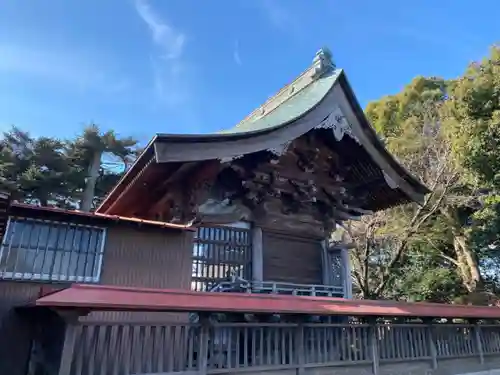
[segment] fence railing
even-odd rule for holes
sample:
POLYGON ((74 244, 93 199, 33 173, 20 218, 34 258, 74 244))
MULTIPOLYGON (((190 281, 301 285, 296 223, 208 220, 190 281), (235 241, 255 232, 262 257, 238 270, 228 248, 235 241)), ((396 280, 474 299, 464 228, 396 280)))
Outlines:
POLYGON ((228 281, 223 281, 219 283, 210 290, 210 292, 240 292, 266 294, 282 294, 300 296, 342 297, 344 297, 344 287, 326 285, 304 284, 269 281, 248 281, 242 278, 235 277, 234 280, 228 281))
POLYGON ((74 348, 64 353, 71 353, 70 373, 75 375, 158 374, 193 371, 212 374, 253 370, 294 369, 327 366, 372 365, 375 373, 379 363, 415 360, 427 360, 436 368, 440 359, 476 357, 478 361, 484 361, 484 355, 500 355, 500 326, 491 325, 411 324, 288 324, 236 323, 211 325, 193 324, 178 325, 148 324, 85 323, 69 327, 74 348))

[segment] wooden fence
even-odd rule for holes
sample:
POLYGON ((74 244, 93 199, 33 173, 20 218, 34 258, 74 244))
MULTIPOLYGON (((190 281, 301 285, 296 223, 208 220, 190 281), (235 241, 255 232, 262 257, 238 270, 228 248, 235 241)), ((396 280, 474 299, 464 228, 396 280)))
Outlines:
POLYGON ((500 326, 493 325, 407 324, 265 324, 237 323, 209 325, 191 324, 181 325, 149 324, 98 324, 86 323, 70 326, 65 337, 73 337, 74 348, 64 352, 72 358, 65 358, 69 375, 160 374, 179 372, 195 372, 213 374, 234 372, 297 369, 308 367, 370 365, 376 375, 379 365, 389 362, 424 360, 429 362, 432 368, 437 368, 439 361, 443 359, 473 357, 481 364, 486 356, 500 354, 500 326))

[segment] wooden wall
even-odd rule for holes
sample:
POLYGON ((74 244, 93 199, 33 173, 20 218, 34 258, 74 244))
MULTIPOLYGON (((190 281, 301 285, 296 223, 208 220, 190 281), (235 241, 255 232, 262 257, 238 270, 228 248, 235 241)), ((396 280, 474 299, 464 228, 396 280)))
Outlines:
MULTIPOLYGON (((181 288, 190 289, 191 276, 192 232, 184 232, 155 228, 140 228, 116 224, 108 229, 100 283, 115 285, 160 288, 181 288)), ((22 318, 13 308, 22 306, 37 298, 43 283, 16 281, 0 281, 0 374, 25 375, 30 350, 32 333, 28 320, 22 318)), ((134 321, 177 321, 186 319, 186 314, 105 312, 97 312, 89 315, 85 320, 97 321, 101 320, 134 321)), ((64 287, 68 284, 52 284, 53 287, 64 287)))
POLYGON ((321 241, 315 238, 294 236, 287 234, 267 230, 263 230, 263 280, 268 281, 276 281, 303 284, 322 284, 322 252, 321 241))
MULTIPOLYGON (((109 231, 101 278, 101 284, 164 289, 191 289, 193 232, 168 232, 156 230, 114 228, 109 231)), ((85 320, 93 320, 148 321, 183 320, 186 314, 106 312, 91 313, 85 320)))

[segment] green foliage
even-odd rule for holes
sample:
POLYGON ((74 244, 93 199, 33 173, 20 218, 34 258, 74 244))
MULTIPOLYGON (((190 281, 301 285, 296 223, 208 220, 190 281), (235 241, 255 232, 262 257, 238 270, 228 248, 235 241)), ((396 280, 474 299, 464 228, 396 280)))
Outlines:
POLYGON ((447 82, 439 78, 432 78, 416 77, 410 84, 406 86, 402 92, 396 95, 387 96, 377 101, 369 103, 365 111, 367 116, 378 133, 385 138, 390 137, 400 137, 404 132, 405 122, 413 117, 419 117, 422 112, 422 107, 429 102, 433 103, 443 101, 446 96, 446 92, 447 82))
POLYGON ((500 245, 499 229, 500 227, 500 195, 492 194, 485 197, 482 201, 481 209, 476 210, 471 216, 472 221, 468 229, 470 233, 472 242, 477 252, 488 252, 500 245))
POLYGON ((65 160, 64 149, 64 142, 46 137, 32 138, 28 133, 14 127, 10 131, 5 133, 0 143, 1 150, 0 155, 0 172, 6 188, 12 191, 25 200, 34 200, 45 205, 50 200, 58 200, 66 190, 66 184, 65 175, 69 169, 65 160))
POLYGON ((96 152, 99 153, 98 175, 95 182, 94 200, 99 201, 105 196, 121 176, 125 168, 134 158, 136 141, 129 137, 121 139, 111 130, 101 135, 97 126, 92 125, 84 129, 81 135, 72 140, 60 140, 48 137, 33 137, 28 133, 16 127, 4 133, 0 141, 0 188, 8 190, 13 194, 13 198, 26 203, 45 205, 52 205, 67 208, 78 208, 88 181, 89 170, 92 164, 92 159, 96 152), (106 153, 116 155, 122 167, 109 168, 101 162, 101 156, 106 153))
POLYGON ((108 156, 113 156, 119 159, 123 167, 128 166, 135 157, 136 153, 137 141, 131 137, 119 138, 113 130, 102 132, 96 124, 91 124, 84 129, 81 135, 68 144, 68 156, 71 160, 74 180, 80 182, 84 181, 83 186, 77 186, 82 192, 80 202, 80 209, 87 211, 91 210, 111 187, 109 183, 118 179, 112 177, 120 174, 109 169, 104 168, 103 159, 108 156))
MULTIPOLYGON (((379 220, 370 252, 378 255, 382 250, 390 253, 377 264, 369 264, 369 273, 374 280, 386 274, 392 275, 383 289, 375 297, 372 290, 364 290, 370 298, 396 298, 412 300, 452 301, 460 296, 477 291, 498 289, 500 260, 495 251, 500 243, 500 48, 493 47, 490 55, 481 62, 471 65, 462 77, 449 81, 438 78, 417 77, 399 93, 369 104, 366 109, 366 113, 376 130, 385 140, 386 145, 392 153, 427 185, 433 189, 427 206, 420 211, 412 205, 385 211, 383 220, 379 220), (420 226, 414 227, 416 212, 426 219, 420 226), (385 238, 383 249, 378 248, 381 238, 385 238), (387 237, 393 244, 387 244, 387 237)), ((366 238, 366 232, 362 232, 358 238, 366 238)))
POLYGON ((403 269, 404 277, 401 278, 397 289, 400 294, 400 299, 404 299, 410 301, 416 301, 445 302, 449 303, 453 301, 455 296, 465 293, 465 291, 461 285, 461 281, 456 272, 450 267, 441 267, 439 259, 434 259, 427 253, 423 252, 414 254, 407 263, 403 269))
POLYGON ((447 103, 450 113, 446 123, 447 129, 454 139, 454 151, 471 174, 482 183, 498 188, 500 184, 500 153, 498 149, 500 142, 500 48, 493 47, 490 55, 481 62, 473 64, 469 67, 464 76, 452 82, 450 93, 450 99, 447 103))
POLYGON ((120 138, 112 129, 103 133, 96 124, 90 124, 89 126, 85 127, 81 135, 74 140, 71 145, 71 151, 74 158, 75 162, 80 162, 82 166, 86 168, 90 167, 90 163, 95 153, 110 153, 118 157, 125 163, 134 155, 138 141, 131 137, 120 138))

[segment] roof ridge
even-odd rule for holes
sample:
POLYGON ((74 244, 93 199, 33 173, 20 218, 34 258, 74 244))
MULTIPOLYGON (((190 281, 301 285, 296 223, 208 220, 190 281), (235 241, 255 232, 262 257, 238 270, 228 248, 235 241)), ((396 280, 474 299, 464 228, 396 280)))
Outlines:
POLYGON ((258 107, 232 128, 232 129, 237 128, 251 121, 254 121, 268 114, 273 111, 282 104, 300 92, 318 79, 336 69, 336 67, 332 59, 332 55, 329 49, 325 47, 319 50, 316 54, 311 65, 290 83, 281 88, 277 93, 267 99, 263 104, 258 107))

